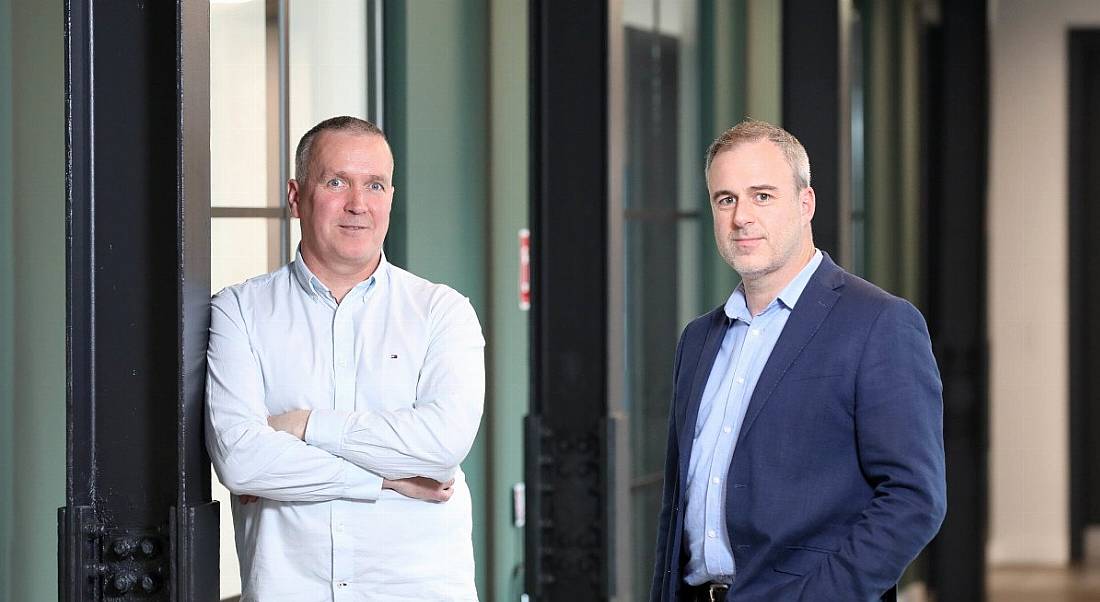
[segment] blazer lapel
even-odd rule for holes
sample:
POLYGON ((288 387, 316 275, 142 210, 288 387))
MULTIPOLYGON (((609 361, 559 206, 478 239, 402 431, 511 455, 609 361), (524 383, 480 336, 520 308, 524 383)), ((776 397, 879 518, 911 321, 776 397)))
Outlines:
POLYGON ((678 408, 679 445, 681 465, 681 477, 686 479, 687 464, 690 458, 692 441, 702 396, 715 359, 728 327, 728 320, 721 306, 711 313, 711 319, 696 366, 688 400, 678 408))
POLYGON ((817 332, 839 297, 838 289, 843 285, 843 271, 826 255, 818 269, 811 278, 795 306, 762 372, 752 395, 737 442, 739 446, 768 401, 775 389, 794 361, 817 332))

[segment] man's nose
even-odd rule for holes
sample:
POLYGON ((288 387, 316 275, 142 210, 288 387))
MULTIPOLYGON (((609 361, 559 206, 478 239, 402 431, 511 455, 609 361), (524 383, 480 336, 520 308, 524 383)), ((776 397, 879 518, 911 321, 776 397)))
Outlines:
POLYGON ((360 214, 366 212, 367 208, 367 199, 369 192, 365 187, 354 187, 349 191, 345 206, 345 210, 353 214, 360 214))
POLYGON ((743 202, 738 202, 734 208, 732 218, 733 224, 737 227, 742 227, 755 221, 755 214, 751 205, 751 203, 743 202))

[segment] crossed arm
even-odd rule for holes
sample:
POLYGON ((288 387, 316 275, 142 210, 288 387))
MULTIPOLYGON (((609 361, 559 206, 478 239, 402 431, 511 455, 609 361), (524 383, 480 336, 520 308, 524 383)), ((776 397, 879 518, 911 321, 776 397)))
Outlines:
POLYGON ((450 498, 454 472, 469 450, 480 421, 484 393, 483 342, 474 310, 464 298, 440 310, 433 328, 415 402, 396 410, 355 412, 301 410, 270 417, 265 405, 262 371, 250 345, 237 299, 220 295, 213 302, 208 356, 207 417, 207 446, 220 480, 245 501, 260 497, 283 501, 323 501, 335 499, 376 500, 384 487, 413 498, 442 501, 450 498))
MULTIPOLYGON (((415 476, 396 479, 382 479, 381 489, 391 489, 407 497, 429 501, 444 502, 449 500, 453 493, 454 478, 442 482, 426 477, 415 476)), ((307 425, 311 410, 293 410, 286 413, 268 417, 267 421, 269 426, 277 431, 284 432, 304 441, 307 425)), ((258 500, 259 496, 245 494, 240 496, 241 503, 247 504, 258 500)))

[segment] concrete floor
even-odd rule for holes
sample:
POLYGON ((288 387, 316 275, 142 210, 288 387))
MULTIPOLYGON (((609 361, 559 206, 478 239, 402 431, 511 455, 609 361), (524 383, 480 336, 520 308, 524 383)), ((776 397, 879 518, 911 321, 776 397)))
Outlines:
MULTIPOLYGON (((1081 568, 1057 568, 1022 566, 1000 567, 991 569, 987 576, 987 602, 1100 602, 1100 565, 1081 568)), ((918 582, 901 592, 898 602, 928 602, 928 597, 924 589, 918 582)), ((238 596, 222 599, 222 602, 235 602, 239 600, 238 596)))
POLYGON ((1093 566, 1080 568, 1054 568, 1020 566, 1016 567, 997 567, 989 571, 987 584, 988 602, 1100 602, 1100 567, 1093 566))

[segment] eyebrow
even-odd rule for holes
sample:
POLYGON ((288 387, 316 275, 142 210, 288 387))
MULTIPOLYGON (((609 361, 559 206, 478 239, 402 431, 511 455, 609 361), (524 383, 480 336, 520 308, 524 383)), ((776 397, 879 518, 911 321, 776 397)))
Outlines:
MULTIPOLYGON (((766 184, 761 184, 748 187, 747 189, 750 193, 760 191, 774 191, 778 190, 778 187, 766 184)), ((737 196, 731 191, 723 189, 714 192, 711 196, 712 199, 716 199, 723 196, 737 196)))
MULTIPOLYGON (((334 176, 347 179, 349 176, 348 172, 341 170, 336 170, 334 171, 326 171, 322 172, 321 177, 322 179, 334 176)), ((383 175, 373 174, 367 174, 366 177, 369 181, 377 181, 389 184, 389 179, 383 175)))

